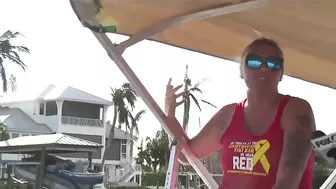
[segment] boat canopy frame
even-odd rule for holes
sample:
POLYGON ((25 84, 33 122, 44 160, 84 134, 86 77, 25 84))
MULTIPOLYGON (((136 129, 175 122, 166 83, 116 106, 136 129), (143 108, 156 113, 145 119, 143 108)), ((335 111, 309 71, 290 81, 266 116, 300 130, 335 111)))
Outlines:
MULTIPOLYGON (((125 60, 122 55, 125 50, 135 44, 151 37, 167 29, 181 25, 190 22, 233 13, 247 10, 255 8, 259 8, 263 6, 267 6, 267 0, 261 0, 249 1, 242 3, 240 1, 236 4, 220 7, 212 8, 184 15, 169 19, 145 29, 131 36, 126 40, 118 44, 112 42, 106 33, 104 26, 102 26, 98 20, 92 19, 96 13, 101 7, 97 5, 98 0, 90 0, 94 2, 88 3, 87 0, 69 0, 72 7, 78 18, 84 27, 90 29, 92 33, 100 43, 111 59, 118 67, 127 79, 132 85, 148 107, 158 120, 165 131, 167 132, 171 139, 174 139, 177 134, 172 132, 171 126, 167 117, 125 60)), ((179 153, 182 152, 190 164, 208 187, 211 189, 217 189, 218 185, 211 175, 194 153, 186 142, 189 138, 184 132, 182 139, 172 145, 172 151, 166 178, 165 188, 174 189, 176 184, 177 170, 178 162, 177 158, 179 153)), ((330 189, 336 180, 336 171, 325 181, 323 189, 330 189), (335 176, 335 179, 330 178, 335 176)))

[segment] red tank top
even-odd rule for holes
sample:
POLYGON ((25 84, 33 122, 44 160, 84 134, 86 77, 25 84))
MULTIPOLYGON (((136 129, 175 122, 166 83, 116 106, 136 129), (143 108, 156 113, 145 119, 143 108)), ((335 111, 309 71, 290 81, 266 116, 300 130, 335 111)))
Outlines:
MULTIPOLYGON (((243 112, 246 100, 238 104, 235 111, 232 122, 222 137, 221 142, 222 147, 221 158, 221 167, 223 171, 223 177, 219 189, 270 189, 274 186, 281 154, 283 142, 283 132, 280 124, 283 111, 290 97, 291 96, 284 96, 278 108, 275 120, 264 134, 260 136, 255 136, 249 133, 243 126, 244 117, 243 112)), ((311 189, 312 185, 312 178, 314 161, 314 155, 313 152, 304 172, 299 189, 311 189)))

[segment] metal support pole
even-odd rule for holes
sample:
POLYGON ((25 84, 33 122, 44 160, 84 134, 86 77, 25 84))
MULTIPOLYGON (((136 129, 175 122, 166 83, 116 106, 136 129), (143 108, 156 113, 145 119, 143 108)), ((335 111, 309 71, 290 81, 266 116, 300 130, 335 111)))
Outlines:
POLYGON ((88 158, 89 164, 88 166, 91 170, 92 168, 92 152, 89 152, 88 154, 88 158))
POLYGON ((168 169, 166 175, 165 188, 168 189, 174 189, 176 188, 176 184, 179 184, 176 182, 178 179, 178 169, 179 165, 178 161, 178 157, 181 151, 177 142, 174 141, 171 146, 171 151, 169 160, 169 164, 168 169))
POLYGON ((46 161, 45 159, 46 155, 46 151, 43 147, 40 153, 40 163, 38 167, 38 171, 36 177, 37 177, 36 180, 36 189, 42 189, 43 187, 43 181, 45 173, 45 165, 46 161))

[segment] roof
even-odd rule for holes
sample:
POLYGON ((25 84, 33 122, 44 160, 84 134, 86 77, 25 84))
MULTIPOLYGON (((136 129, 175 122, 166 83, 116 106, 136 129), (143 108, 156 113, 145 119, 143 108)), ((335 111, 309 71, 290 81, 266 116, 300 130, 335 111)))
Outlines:
POLYGON ((41 124, 37 123, 33 120, 21 110, 17 108, 9 108, 3 107, 5 108, 0 108, 0 122, 6 123, 8 131, 12 132, 13 131, 25 132, 36 133, 50 133, 53 131, 45 124, 41 124))
POLYGON ((276 40, 284 50, 286 64, 285 69, 285 74, 290 76, 330 87, 336 88, 336 58, 335 54, 336 40, 336 0, 313 1, 305 0, 289 1, 267 0, 181 0, 157 1, 139 0, 135 1, 115 0, 98 0, 92 1, 80 0, 70 0, 72 8, 83 25, 97 32, 108 32, 132 36, 118 46, 118 50, 122 52, 125 48, 144 39, 148 39, 226 59, 233 60, 241 55, 243 49, 260 35, 276 40))
POLYGON ((0 153, 10 153, 27 152, 27 153, 31 152, 33 153, 39 151, 44 148, 51 153, 55 153, 78 152, 95 152, 99 149, 103 147, 101 144, 96 143, 78 138, 63 134, 46 134, 48 135, 27 136, 10 139, 6 141, 0 141, 0 153))
MULTIPOLYGON (((114 138, 119 139, 124 139, 131 140, 132 138, 130 134, 128 132, 124 131, 123 130, 116 127, 115 126, 114 131, 115 132, 114 135, 115 135, 114 138)), ((108 122, 106 124, 106 138, 108 138, 110 130, 111 130, 112 125, 108 122)), ((138 138, 135 136, 133 136, 133 140, 137 140, 138 138)))
POLYGON ((15 102, 19 102, 37 100, 43 100, 47 101, 54 100, 62 100, 75 101, 95 104, 108 105, 112 105, 112 102, 107 100, 88 93, 72 87, 68 86, 62 86, 48 85, 47 87, 40 91, 38 91, 30 92, 27 96, 26 91, 20 93, 20 92, 12 94, 11 94, 0 99, 0 104, 4 105, 7 104, 15 102))
POLYGON ((45 100, 54 100, 59 99, 64 100, 77 101, 91 103, 95 104, 110 105, 112 104, 112 102, 85 92, 75 88, 68 86, 64 86, 66 87, 59 86, 49 85, 47 89, 43 92, 39 98, 45 100))

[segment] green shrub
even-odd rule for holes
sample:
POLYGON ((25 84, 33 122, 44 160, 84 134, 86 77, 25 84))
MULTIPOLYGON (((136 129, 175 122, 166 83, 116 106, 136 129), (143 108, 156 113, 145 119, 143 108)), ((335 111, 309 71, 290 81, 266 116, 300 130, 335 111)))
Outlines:
POLYGON ((142 177, 142 183, 141 181, 142 186, 164 186, 165 183, 166 173, 143 173, 142 175, 143 179, 142 177))

